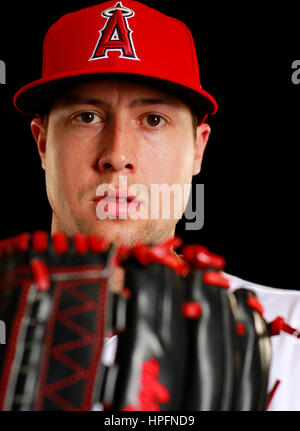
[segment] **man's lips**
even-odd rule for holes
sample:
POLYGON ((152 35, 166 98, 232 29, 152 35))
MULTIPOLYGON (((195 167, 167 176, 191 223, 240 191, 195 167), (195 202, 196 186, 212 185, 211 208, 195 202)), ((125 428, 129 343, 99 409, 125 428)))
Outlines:
POLYGON ((129 202, 133 201, 136 197, 136 196, 131 195, 127 195, 127 192, 125 191, 121 192, 123 191, 117 192, 119 191, 107 191, 105 192, 95 196, 94 200, 96 201, 100 201, 101 199, 114 200, 120 200, 124 201, 125 200, 129 202))
POLYGON ((124 219, 128 218, 131 214, 135 212, 140 208, 141 201, 135 198, 137 197, 133 195, 127 195, 127 192, 123 190, 124 191, 109 190, 94 197, 93 202, 96 207, 96 212, 99 219, 104 219, 108 218, 115 219, 124 219))
POLYGON ((96 204, 102 200, 106 200, 107 202, 126 203, 130 203, 134 200, 141 202, 135 198, 137 197, 133 195, 127 195, 126 190, 125 192, 119 191, 121 192, 114 191, 116 192, 104 192, 106 193, 100 195, 96 195, 93 199, 93 200, 96 204))

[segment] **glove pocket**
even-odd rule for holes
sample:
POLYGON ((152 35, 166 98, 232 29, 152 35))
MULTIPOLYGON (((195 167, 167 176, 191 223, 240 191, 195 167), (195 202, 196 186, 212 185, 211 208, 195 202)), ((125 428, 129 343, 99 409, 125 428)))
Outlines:
MULTIPOLYGON (((115 295, 115 317, 116 326, 113 331, 118 335, 118 346, 115 363, 110 372, 110 377, 106 393, 110 393, 110 409, 115 410, 144 410, 148 411, 167 410, 179 410, 182 404, 182 400, 187 356, 186 347, 187 342, 185 321, 181 311, 183 303, 182 288, 182 279, 171 267, 157 262, 152 262, 146 265, 141 263, 136 259, 130 257, 125 264, 125 286, 126 297, 119 295, 115 295)), ((107 398, 102 404, 107 405, 107 398)))

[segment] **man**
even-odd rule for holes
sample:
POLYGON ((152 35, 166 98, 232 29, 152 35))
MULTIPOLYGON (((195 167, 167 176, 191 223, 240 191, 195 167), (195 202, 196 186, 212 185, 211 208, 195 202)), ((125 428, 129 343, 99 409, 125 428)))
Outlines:
MULTIPOLYGON (((189 31, 182 23, 132 0, 120 2, 111 1, 64 16, 50 28, 45 38, 43 57, 43 74, 41 79, 25 86, 15 96, 14 103, 19 111, 35 116, 30 125, 46 176, 47 195, 53 212, 51 233, 62 231, 69 235, 81 233, 102 235, 113 241, 131 245, 138 241, 157 243, 173 236, 177 222, 184 211, 187 200, 183 192, 186 185, 190 184, 193 176, 200 172, 203 155, 210 133, 210 127, 205 122, 207 115, 216 113, 217 105, 212 96, 201 88, 194 44, 189 31), (180 217, 174 209, 168 218, 153 217, 152 208, 160 204, 153 194, 153 184, 172 186, 177 185, 180 192, 170 195, 170 208, 181 208, 180 217)), ((299 400, 290 383, 300 374, 299 361, 300 348, 297 340, 289 335, 284 334, 273 339, 273 357, 270 381, 270 389, 278 379, 280 384, 269 409, 291 410, 300 408, 299 400)), ((285 291, 258 286, 228 275, 232 289, 242 286, 254 289, 265 308, 265 319, 271 320, 280 315, 295 324, 300 315, 299 292, 285 291)))
MULTIPOLYGON (((45 171, 48 197, 53 210, 52 232, 62 230, 69 234, 76 232, 106 234, 111 239, 129 243, 142 239, 156 242, 172 236, 175 230, 176 220, 152 220, 148 218, 133 220, 134 218, 98 220, 95 209, 97 187, 101 184, 109 184, 120 192, 119 176, 126 177, 128 189, 132 184, 146 184, 149 192, 151 184, 191 184, 192 175, 199 173, 203 154, 210 131, 208 124, 201 123, 205 114, 216 111, 216 101, 202 90, 194 65, 195 57, 194 49, 188 31, 173 20, 169 20, 170 40, 176 34, 179 43, 185 43, 186 59, 169 49, 167 59, 165 49, 153 35, 149 39, 144 36, 151 28, 135 29, 134 25, 145 25, 145 19, 131 23, 138 13, 118 3, 114 7, 92 12, 84 19, 95 20, 88 43, 79 54, 78 42, 68 30, 69 22, 64 23, 61 30, 70 35, 70 40, 65 39, 65 49, 61 49, 61 57, 55 46, 56 30, 48 32, 48 46, 45 58, 44 80, 22 90, 16 97, 16 106, 23 111, 29 99, 39 105, 44 98, 44 107, 29 106, 32 114, 41 113, 41 109, 47 112, 46 116, 35 118, 32 123, 32 130, 45 171), (78 78, 73 77, 71 90, 65 90, 66 76, 75 74, 78 78), (112 74, 123 73, 115 79, 103 78, 98 73, 112 74), (164 61, 164 68, 157 73, 156 61, 164 61), (57 80, 52 76, 63 72, 63 79, 57 80), (82 145, 82 140, 89 142, 88 148, 82 145), (53 89, 59 97, 53 100, 53 89), (183 101, 178 97, 186 91, 183 101), (69 52, 69 58, 65 58, 65 51, 69 52), (191 87, 185 89, 180 82, 191 87), (113 229, 108 233, 107 228, 112 225, 113 229), (170 79, 169 70, 175 75, 170 79), (69 151, 63 156, 60 151, 69 151), (62 86, 58 94, 57 85, 62 86), (55 56, 50 55, 55 48, 55 56), (189 102, 192 98, 192 110, 189 102), (64 141, 71 142, 67 146, 64 141)), ((148 192, 147 206, 151 209, 151 196, 148 192)), ((114 210, 120 210, 123 205, 117 201, 114 210)), ((85 28, 87 24, 80 21, 80 25, 85 28)), ((136 202, 141 206, 147 205, 143 202, 136 202)), ((156 20, 162 19, 156 14, 156 20)))

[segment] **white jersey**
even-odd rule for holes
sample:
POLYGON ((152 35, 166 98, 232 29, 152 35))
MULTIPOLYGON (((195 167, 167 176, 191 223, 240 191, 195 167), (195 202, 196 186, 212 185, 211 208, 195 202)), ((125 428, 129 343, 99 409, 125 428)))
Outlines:
MULTIPOLYGON (((278 380, 280 382, 268 407, 268 411, 285 411, 300 410, 300 340, 293 336, 282 331, 279 335, 272 336, 272 357, 269 382, 269 391, 271 391, 278 380)), ((264 309, 264 317, 267 322, 271 322, 278 316, 283 317, 289 325, 300 330, 300 291, 289 290, 273 288, 256 284, 225 273, 222 273, 230 280, 230 290, 235 290, 239 288, 246 288, 252 290, 256 293, 258 298, 264 309)), ((104 347, 102 362, 108 366, 113 364, 117 346, 117 335, 107 340, 104 347)))
MULTIPOLYGON (((267 411, 300 411, 300 340, 293 336, 282 331, 279 335, 272 336, 272 357, 269 382, 269 391, 273 388, 276 381, 279 380, 280 382, 267 411)), ((264 317, 267 322, 274 320, 278 316, 283 317, 286 323, 300 331, 300 291, 288 290, 269 287, 260 285, 246 281, 234 276, 223 274, 230 280, 230 289, 246 288, 252 290, 256 293, 258 298, 264 309, 264 317)))

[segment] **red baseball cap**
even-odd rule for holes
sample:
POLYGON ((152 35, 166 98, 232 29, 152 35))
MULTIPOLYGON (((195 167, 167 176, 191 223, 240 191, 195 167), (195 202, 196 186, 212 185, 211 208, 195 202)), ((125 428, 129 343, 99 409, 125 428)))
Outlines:
POLYGON ((174 18, 165 15, 141 3, 131 0, 118 1, 114 0, 90 7, 65 15, 50 27, 44 39, 43 52, 42 78, 24 86, 14 95, 14 105, 20 112, 31 115, 40 114, 50 107, 51 102, 65 91, 81 83, 96 79, 110 78, 135 80, 159 87, 174 94, 188 103, 199 116, 216 113, 217 103, 209 93, 202 89, 200 81, 198 63, 194 42, 190 31, 185 24, 174 18))

